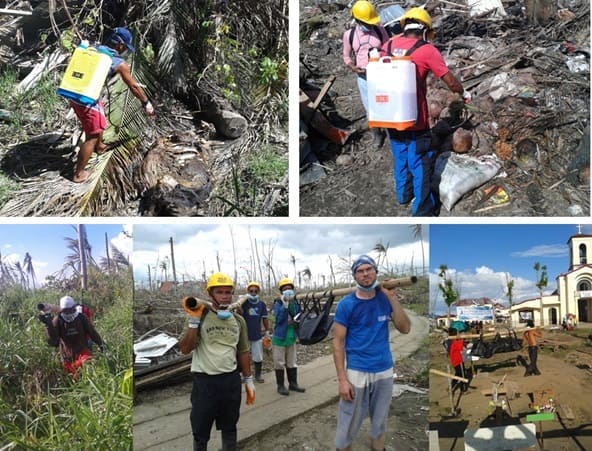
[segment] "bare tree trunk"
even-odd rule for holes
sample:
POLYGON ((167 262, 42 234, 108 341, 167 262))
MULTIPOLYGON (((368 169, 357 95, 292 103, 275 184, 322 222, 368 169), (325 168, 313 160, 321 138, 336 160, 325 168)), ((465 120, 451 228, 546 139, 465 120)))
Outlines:
POLYGON ((86 291, 88 281, 86 252, 85 248, 86 238, 85 226, 82 224, 78 224, 78 243, 80 260, 81 288, 84 291, 86 291))
POLYGON ((330 255, 328 256, 330 269, 331 284, 332 286, 336 286, 336 281, 333 264, 331 256, 330 255))
POLYGON ((171 236, 169 240, 170 244, 171 254, 171 259, 173 275, 173 281, 174 285, 173 290, 176 296, 177 290, 177 281, 176 270, 174 252, 174 248, 173 239, 171 236))
POLYGON ((229 225, 232 247, 233 255, 233 259, 234 277, 233 279, 236 285, 237 283, 238 285, 237 265, 236 260, 236 252, 234 236, 232 225, 229 225))
POLYGON ((149 290, 152 291, 152 283, 151 274, 150 265, 148 265, 148 270, 149 286, 149 290))
POLYGON ((111 271, 111 264, 109 250, 108 236, 106 232, 105 234, 105 247, 107 263, 107 267, 109 274, 111 271))

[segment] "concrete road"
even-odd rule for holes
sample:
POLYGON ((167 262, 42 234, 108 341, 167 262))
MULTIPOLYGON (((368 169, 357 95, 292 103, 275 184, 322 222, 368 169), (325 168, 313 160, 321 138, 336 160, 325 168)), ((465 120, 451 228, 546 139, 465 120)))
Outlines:
MULTIPOLYGON (((244 440, 273 426, 291 419, 319 406, 336 401, 338 397, 336 376, 332 356, 328 355, 298 368, 298 384, 306 388, 306 392, 301 394, 292 392, 287 397, 279 395, 276 390, 275 378, 272 373, 265 374, 265 383, 256 385, 256 403, 251 406, 242 405, 238 429, 238 441, 244 440)), ((164 401, 136 406, 134 410, 134 450, 149 450, 186 451, 192 449, 192 438, 189 420, 190 408, 190 392, 181 396, 170 398, 164 401)), ((390 333, 391 349, 395 360, 409 356, 422 346, 429 330, 427 318, 419 316, 407 310, 411 323, 411 330, 409 334, 403 335, 395 331, 390 333)), ((220 432, 213 430, 208 449, 220 449, 220 432)))

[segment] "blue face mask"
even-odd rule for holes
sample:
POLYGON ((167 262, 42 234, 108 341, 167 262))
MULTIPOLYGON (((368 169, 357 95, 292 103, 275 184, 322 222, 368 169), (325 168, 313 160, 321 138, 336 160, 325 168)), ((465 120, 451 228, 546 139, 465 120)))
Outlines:
POLYGON ((255 303, 259 299, 258 295, 254 294, 247 294, 247 296, 248 300, 253 302, 255 303))
POLYGON ((373 284, 369 285, 371 286, 364 287, 359 284, 356 285, 359 290, 363 292, 369 292, 373 290, 377 287, 379 283, 378 280, 375 280, 373 284))
POLYGON ((231 311, 227 310, 218 310, 217 313, 217 317, 222 320, 225 320, 229 319, 232 315, 231 311))
POLYGON ((371 31, 371 28, 363 24, 359 24, 360 29, 364 32, 367 33, 371 31))
POLYGON ((282 296, 284 300, 288 301, 294 298, 295 293, 294 290, 289 289, 282 291, 282 296))

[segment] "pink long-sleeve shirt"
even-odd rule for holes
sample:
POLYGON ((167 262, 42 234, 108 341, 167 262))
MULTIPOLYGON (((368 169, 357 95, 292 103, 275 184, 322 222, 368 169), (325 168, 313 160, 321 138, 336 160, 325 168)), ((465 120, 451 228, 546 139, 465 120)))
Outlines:
POLYGON ((369 51, 373 48, 380 49, 383 43, 387 42, 388 38, 388 34, 382 25, 379 24, 372 28, 368 32, 364 32, 357 24, 353 30, 354 33, 352 45, 350 45, 350 35, 352 29, 345 31, 343 35, 343 62, 347 65, 353 62, 357 66, 364 69, 368 63, 368 57, 369 51), (377 29, 382 36, 376 34, 375 29, 377 29), (355 56, 355 62, 352 58, 352 50, 355 56))

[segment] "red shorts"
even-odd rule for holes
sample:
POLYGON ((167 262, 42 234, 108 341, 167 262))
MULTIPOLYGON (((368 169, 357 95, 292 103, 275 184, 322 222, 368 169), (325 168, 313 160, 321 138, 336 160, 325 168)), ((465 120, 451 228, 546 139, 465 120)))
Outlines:
POLYGON ((70 100, 70 105, 74 110, 77 116, 80 121, 86 136, 99 134, 107 128, 107 122, 103 105, 100 101, 96 104, 92 106, 84 106, 71 101, 70 100))
POLYGON ((64 361, 63 364, 64 367, 67 372, 73 375, 76 375, 77 369, 81 367, 83 363, 91 359, 91 352, 87 349, 85 349, 80 352, 72 362, 68 362, 64 361))

